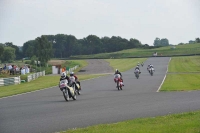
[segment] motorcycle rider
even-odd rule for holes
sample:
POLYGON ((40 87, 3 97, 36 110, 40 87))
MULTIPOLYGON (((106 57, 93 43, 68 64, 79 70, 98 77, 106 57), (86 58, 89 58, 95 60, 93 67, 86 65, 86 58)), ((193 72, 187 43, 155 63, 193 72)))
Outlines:
POLYGON ((147 67, 147 69, 149 72, 150 74, 150 69, 149 71, 150 67, 151 64, 150 63, 147 67))
MULTIPOLYGON (((123 81, 121 71, 120 73, 118 69, 116 69, 115 72, 115 74, 119 74, 120 76, 121 81, 123 84, 123 81)), ((124 84, 123 85, 124 87, 124 84)))
POLYGON ((135 73, 137 69, 138 71, 139 69, 139 74, 140 72, 141 74, 139 66, 137 65, 135 69, 135 73))
POLYGON ((155 71, 154 67, 151 63, 149 67, 150 68, 154 69, 152 70, 155 71))
MULTIPOLYGON (((61 74, 60 81, 62 80, 68 79, 67 80, 69 85, 69 78, 66 74, 66 72, 62 72, 61 74)), ((60 82, 59 82, 58 86, 60 87, 60 82)))
POLYGON ((142 61, 141 65, 143 68, 144 63, 142 61))
POLYGON ((73 74, 75 73, 74 72, 70 72, 70 76, 74 76, 75 78, 76 83, 78 83, 80 87, 80 91, 81 89, 80 81, 79 81, 77 76, 73 74))
POLYGON ((69 78, 66 74, 66 72, 62 72, 60 79, 60 81, 66 79, 68 80, 68 84, 69 82, 69 78))

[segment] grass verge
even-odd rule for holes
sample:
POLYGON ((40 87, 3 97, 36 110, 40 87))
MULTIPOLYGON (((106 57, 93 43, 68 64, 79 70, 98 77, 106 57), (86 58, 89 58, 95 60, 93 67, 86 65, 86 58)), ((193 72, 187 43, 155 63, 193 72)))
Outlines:
POLYGON ((159 91, 183 91, 196 90, 200 90, 200 74, 167 74, 167 76, 163 85, 162 86, 161 90, 159 91))
POLYGON ((169 72, 200 72, 200 56, 183 56, 181 57, 173 57, 170 62, 169 65, 169 72))
POLYGON ((61 132, 62 133, 136 133, 163 133, 199 133, 200 131, 200 111, 197 111, 193 112, 176 114, 172 114, 165 116, 154 117, 148 118, 140 118, 132 120, 125 121, 111 124, 102 124, 85 128, 72 129, 67 131, 61 132))
POLYGON ((196 90, 200 90, 200 56, 186 56, 182 57, 173 57, 169 64, 169 73, 168 73, 164 83, 162 86, 160 91, 183 91, 196 90))
MULTIPOLYGON (((59 74, 58 76, 47 76, 39 77, 39 78, 35 80, 30 82, 22 83, 18 85, 4 86, 0 87, 0 98, 8 96, 10 96, 23 93, 29 92, 37 90, 42 90, 40 89, 48 88, 53 86, 57 86, 60 78, 59 74)), ((101 76, 104 76, 101 74, 97 75, 78 75, 80 81, 81 80, 82 80, 94 78, 101 76)))
POLYGON ((114 70, 117 69, 122 72, 130 69, 136 66, 139 61, 140 63, 145 61, 147 59, 145 58, 130 58, 128 59, 106 59, 106 61, 110 63, 110 65, 114 70))

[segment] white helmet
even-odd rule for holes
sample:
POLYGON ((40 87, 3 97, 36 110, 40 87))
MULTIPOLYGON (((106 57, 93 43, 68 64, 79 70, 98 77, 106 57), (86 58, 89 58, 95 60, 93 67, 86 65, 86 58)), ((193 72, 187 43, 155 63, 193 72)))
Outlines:
POLYGON ((64 78, 66 77, 66 73, 64 72, 62 72, 61 77, 64 78))
POLYGON ((70 72, 70 76, 74 76, 74 72, 70 72))

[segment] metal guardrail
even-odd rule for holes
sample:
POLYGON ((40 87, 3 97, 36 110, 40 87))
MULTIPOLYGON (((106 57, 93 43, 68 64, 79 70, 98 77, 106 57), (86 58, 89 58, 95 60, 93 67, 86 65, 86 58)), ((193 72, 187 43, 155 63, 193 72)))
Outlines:
POLYGON ((20 84, 21 80, 19 75, 18 77, 4 78, 0 78, 0 86, 5 86, 17 84, 20 84))
POLYGON ((28 76, 27 77, 27 82, 29 82, 36 79, 41 76, 45 76, 45 71, 41 71, 43 72, 39 72, 31 74, 28 76))

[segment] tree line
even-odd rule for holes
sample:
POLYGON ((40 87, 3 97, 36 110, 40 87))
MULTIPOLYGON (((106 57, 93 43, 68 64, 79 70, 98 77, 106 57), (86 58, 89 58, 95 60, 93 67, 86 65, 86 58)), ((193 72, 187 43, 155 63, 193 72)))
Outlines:
MULTIPOLYGON (((94 35, 90 35, 82 39, 77 39, 75 36, 71 35, 62 34, 59 34, 55 35, 42 35, 41 37, 37 37, 36 39, 25 42, 22 47, 22 51, 18 46, 12 44, 12 42, 8 42, 4 44, 0 43, 0 58, 1 62, 10 62, 15 60, 16 59, 21 59, 25 57, 29 57, 32 61, 33 62, 34 60, 41 61, 44 65, 52 58, 67 58, 74 55, 85 55, 103 53, 114 52, 127 49, 138 48, 143 48, 147 49, 169 45, 169 42, 167 38, 162 39, 156 38, 154 41, 154 46, 150 46, 147 44, 142 44, 139 40, 135 39, 132 38, 128 40, 119 36, 106 37, 99 38, 98 36, 94 35)), ((196 40, 199 41, 199 39, 196 40)))

